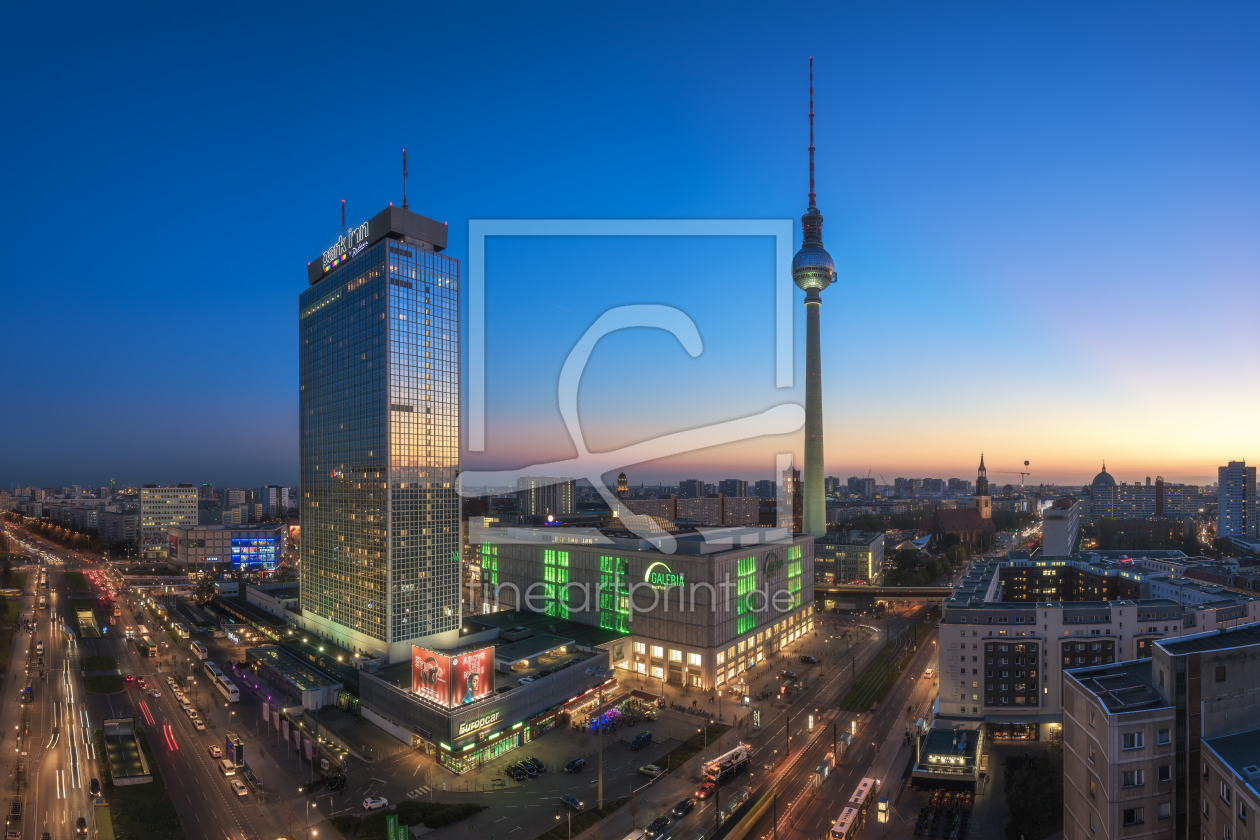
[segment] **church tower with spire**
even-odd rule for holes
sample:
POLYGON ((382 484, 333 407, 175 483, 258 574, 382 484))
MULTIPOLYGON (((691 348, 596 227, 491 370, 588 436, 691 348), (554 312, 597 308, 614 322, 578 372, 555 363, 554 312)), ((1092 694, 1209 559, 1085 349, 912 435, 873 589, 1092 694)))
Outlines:
POLYGON ((979 512, 982 519, 992 519, 992 500, 987 479, 987 473, 982 452, 978 470, 973 499, 974 506, 979 512))

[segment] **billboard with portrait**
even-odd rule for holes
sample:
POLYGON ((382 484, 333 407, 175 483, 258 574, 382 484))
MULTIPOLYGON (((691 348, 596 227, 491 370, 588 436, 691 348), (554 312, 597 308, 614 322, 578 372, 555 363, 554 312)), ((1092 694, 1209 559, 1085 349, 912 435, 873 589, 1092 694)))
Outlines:
POLYGON ((450 706, 450 658, 444 655, 435 653, 413 645, 412 650, 412 692, 444 706, 450 706))
POLYGON ((467 705, 489 696, 494 690, 493 670, 494 662, 494 647, 488 647, 476 651, 461 653, 450 658, 451 687, 450 698, 450 706, 467 705))
POLYGON ((494 690, 493 670, 494 666, 494 647, 489 647, 474 651, 449 656, 412 646, 412 692, 448 708, 470 704, 489 696, 494 690))

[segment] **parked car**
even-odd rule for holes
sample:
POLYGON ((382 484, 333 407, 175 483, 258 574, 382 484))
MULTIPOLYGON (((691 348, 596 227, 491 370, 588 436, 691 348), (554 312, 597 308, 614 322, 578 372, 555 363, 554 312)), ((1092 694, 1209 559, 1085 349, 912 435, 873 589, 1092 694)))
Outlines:
POLYGON ((573 794, 563 794, 560 801, 566 806, 575 811, 579 811, 583 808, 583 803, 577 799, 573 794))
POLYGON ((230 785, 234 793, 238 796, 247 796, 248 790, 245 784, 239 780, 232 780, 230 785))
POLYGON ((707 798, 713 794, 716 789, 715 783, 710 782, 705 782, 695 791, 695 797, 702 800, 707 798))
POLYGON ((564 772, 571 773, 579 772, 585 767, 585 760, 582 758, 577 758, 570 761, 564 765, 564 772))
POLYGON ((818 661, 815 657, 807 655, 802 655, 798 658, 800 662, 806 664, 817 664, 818 661))
POLYGON ((201 720, 196 720, 192 722, 195 730, 200 731, 205 731, 206 727, 205 723, 201 720))
POLYGON ((386 798, 382 797, 368 797, 363 802, 363 808, 366 810, 374 810, 383 808, 388 806, 388 802, 386 798))
POLYGON ((790 680, 795 680, 799 678, 796 673, 790 670, 784 669, 779 674, 780 678, 790 680))
POLYGON ((530 777, 537 777, 538 772, 531 763, 525 760, 517 762, 515 766, 530 777))
POLYGON ((219 759, 223 757, 223 752, 221 748, 212 744, 208 749, 208 753, 212 758, 219 759))
POLYGON ((663 770, 655 765, 649 764, 639 768, 639 772, 654 778, 662 774, 663 770))
POLYGON ((644 731, 637 734, 632 740, 630 744, 630 750, 638 750, 651 743, 652 735, 650 731, 644 731))
POLYGON ((542 762, 535 757, 529 755, 525 760, 533 766, 538 773, 546 772, 546 767, 542 762))
POLYGON ((672 811, 673 817, 680 818, 693 810, 696 804, 696 800, 692 798, 685 798, 675 805, 672 811))
POLYGON ((513 779, 517 781, 522 781, 528 777, 524 772, 520 770, 514 765, 508 765, 505 769, 505 773, 513 779))

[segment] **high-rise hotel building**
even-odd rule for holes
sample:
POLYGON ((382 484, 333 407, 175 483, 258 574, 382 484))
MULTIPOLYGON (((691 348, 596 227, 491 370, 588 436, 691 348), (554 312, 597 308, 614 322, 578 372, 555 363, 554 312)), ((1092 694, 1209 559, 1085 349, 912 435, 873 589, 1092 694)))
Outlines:
POLYGON ((460 262, 444 254, 448 228, 439 222, 392 205, 345 235, 307 267, 310 287, 299 296, 301 517, 301 604, 303 628, 356 652, 370 653, 392 662, 410 658, 412 640, 427 638, 427 645, 438 647, 457 643, 460 623, 460 536, 458 495, 459 433, 460 262))

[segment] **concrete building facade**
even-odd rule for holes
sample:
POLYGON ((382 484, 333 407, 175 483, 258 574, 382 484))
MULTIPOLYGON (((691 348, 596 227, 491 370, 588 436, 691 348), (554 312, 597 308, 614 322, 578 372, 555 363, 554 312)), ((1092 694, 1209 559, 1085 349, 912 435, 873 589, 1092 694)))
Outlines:
POLYGON ((196 526, 198 519, 197 489, 191 484, 181 484, 174 486, 161 486, 146 483, 140 489, 140 550, 146 558, 155 559, 165 558, 169 555, 168 529, 175 527, 185 527, 196 526))

